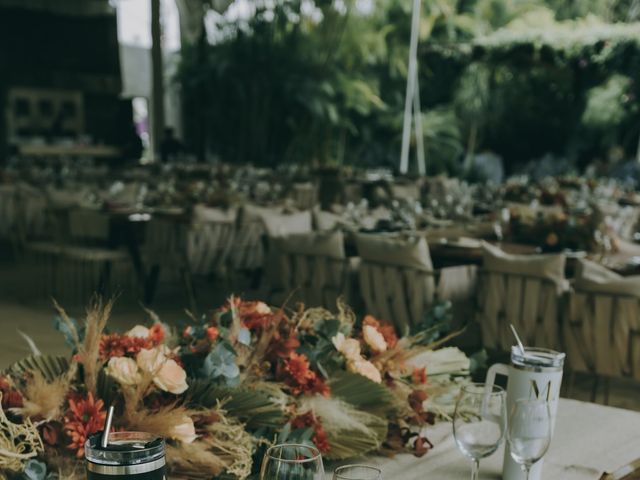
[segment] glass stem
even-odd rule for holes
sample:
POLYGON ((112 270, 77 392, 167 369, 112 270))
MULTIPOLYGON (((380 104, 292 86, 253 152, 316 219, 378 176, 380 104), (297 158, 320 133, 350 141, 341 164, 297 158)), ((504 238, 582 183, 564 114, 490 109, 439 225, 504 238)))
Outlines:
POLYGON ((474 459, 472 463, 472 465, 471 480, 478 480, 479 478, 479 459, 474 459))
POLYGON ((531 467, 529 466, 525 466, 525 474, 526 480, 529 480, 530 476, 530 471, 531 467))

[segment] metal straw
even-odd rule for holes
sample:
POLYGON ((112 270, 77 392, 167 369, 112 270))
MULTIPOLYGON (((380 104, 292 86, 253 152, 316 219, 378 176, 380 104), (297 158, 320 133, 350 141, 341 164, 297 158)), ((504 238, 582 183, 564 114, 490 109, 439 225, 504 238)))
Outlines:
POLYGON ((510 327, 513 334, 515 338, 521 354, 523 357, 527 357, 526 356, 525 348, 513 324, 510 324, 510 327))
POLYGON ((114 408, 112 404, 109 408, 105 423, 105 424, 102 436, 101 444, 102 448, 107 448, 108 444, 108 439, 112 423, 114 408))

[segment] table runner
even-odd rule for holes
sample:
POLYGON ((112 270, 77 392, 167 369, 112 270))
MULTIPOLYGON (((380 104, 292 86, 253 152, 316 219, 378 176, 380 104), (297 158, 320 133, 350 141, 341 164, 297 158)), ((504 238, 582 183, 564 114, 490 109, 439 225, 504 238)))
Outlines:
MULTIPOLYGON (((545 459, 543 480, 597 480, 604 471, 612 472, 640 456, 640 413, 632 411, 565 399, 561 399, 558 408, 558 414, 554 438, 545 459)), ((363 463, 376 464, 382 469, 384 480, 469 480, 471 466, 470 461, 460 453, 455 444, 450 423, 444 422, 431 428, 428 437, 436 446, 421 459, 405 453, 394 458, 373 457, 359 460, 363 463)), ((500 479, 504 448, 502 447, 493 455, 480 461, 480 479, 500 479)), ((333 465, 327 465, 327 479, 330 479, 333 465)))

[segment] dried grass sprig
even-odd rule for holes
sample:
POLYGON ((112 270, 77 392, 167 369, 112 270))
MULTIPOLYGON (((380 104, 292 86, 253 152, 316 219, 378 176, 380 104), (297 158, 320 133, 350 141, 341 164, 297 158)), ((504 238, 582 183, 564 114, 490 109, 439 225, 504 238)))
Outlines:
POLYGON ((190 417, 202 412, 198 410, 188 408, 174 404, 170 404, 153 411, 145 408, 141 408, 132 412, 125 410, 118 422, 118 427, 123 427, 131 431, 142 431, 166 438, 175 438, 175 428, 184 423, 185 416, 190 417))
POLYGON ((24 400, 23 407, 11 409, 13 412, 19 415, 36 420, 50 421, 62 417, 62 408, 69 391, 71 387, 71 383, 77 372, 77 364, 73 363, 70 367, 66 374, 48 383, 42 373, 36 370, 32 371, 27 378, 25 387, 22 392, 24 400))
POLYGON ((103 332, 110 317, 113 305, 113 300, 109 300, 105 304, 100 297, 94 297, 87 309, 86 318, 86 331, 83 345, 79 348, 80 360, 84 367, 84 379, 87 390, 95 396, 97 383, 98 375, 103 366, 104 362, 100 360, 100 344, 103 332))

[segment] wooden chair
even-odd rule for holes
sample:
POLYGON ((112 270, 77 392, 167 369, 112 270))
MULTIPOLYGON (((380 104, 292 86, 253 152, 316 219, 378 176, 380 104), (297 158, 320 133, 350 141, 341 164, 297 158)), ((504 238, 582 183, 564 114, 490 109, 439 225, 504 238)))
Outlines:
POLYGON ((562 293, 557 284, 551 280, 531 274, 520 274, 486 270, 479 270, 476 303, 476 320, 479 324, 482 334, 482 345, 491 351, 509 352, 514 341, 509 325, 514 324, 525 345, 555 349, 562 349, 559 339, 560 330, 559 325, 562 293))
POLYGON ((393 238, 383 235, 356 235, 356 241, 360 262, 358 269, 359 287, 367 312, 380 319, 393 322, 399 334, 404 335, 408 334, 412 326, 421 322, 436 297, 436 272, 433 268, 426 240, 422 238, 411 238, 407 239, 393 238))
POLYGON ((567 356, 567 364, 572 373, 577 372, 588 373, 595 377, 591 401, 595 401, 600 377, 605 379, 605 403, 608 403, 610 379, 618 377, 640 381, 640 276, 623 277, 593 262, 582 260, 576 265, 576 276, 572 289, 568 295, 562 332, 567 356))
POLYGON ((323 232, 305 233, 273 238, 270 243, 274 251, 275 271, 267 272, 270 292, 269 299, 272 304, 279 305, 286 301, 291 305, 301 300, 307 307, 324 307, 331 310, 335 310, 337 299, 342 295, 348 302, 351 295, 350 261, 345 255, 343 234, 339 231, 323 232))

